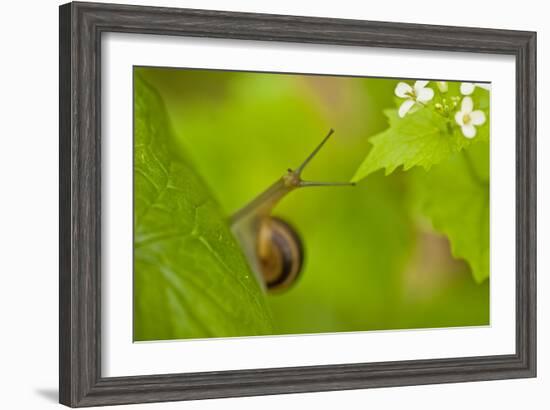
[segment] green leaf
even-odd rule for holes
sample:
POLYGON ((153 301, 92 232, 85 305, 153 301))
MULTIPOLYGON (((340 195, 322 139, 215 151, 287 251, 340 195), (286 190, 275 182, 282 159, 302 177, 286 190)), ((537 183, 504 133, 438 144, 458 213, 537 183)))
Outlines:
POLYGON ((453 256, 467 261, 471 268, 474 279, 479 283, 489 277, 489 146, 487 142, 473 145, 438 165, 433 167, 429 173, 421 170, 412 174, 417 203, 421 212, 431 220, 433 225, 436 230, 446 235, 450 240, 453 256))
POLYGON ((415 166, 421 166, 428 170, 434 165, 440 162, 469 144, 471 142, 463 137, 451 121, 429 108, 421 108, 417 111, 409 114, 403 118, 399 117, 395 109, 384 111, 389 121, 389 128, 383 132, 370 138, 373 147, 351 180, 357 182, 379 169, 385 169, 386 176, 402 165, 405 171, 415 166))
POLYGON ((271 316, 261 290, 249 268, 218 204, 190 163, 175 146, 173 133, 161 99, 154 90, 136 74, 134 93, 134 119, 135 123, 134 160, 134 337, 135 341, 208 337, 223 337, 267 334, 271 332, 271 316))

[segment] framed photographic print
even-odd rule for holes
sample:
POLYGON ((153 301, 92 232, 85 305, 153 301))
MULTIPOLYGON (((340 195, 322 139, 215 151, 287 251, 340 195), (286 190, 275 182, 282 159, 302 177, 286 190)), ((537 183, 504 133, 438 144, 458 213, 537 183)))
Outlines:
POLYGON ((536 375, 535 269, 536 253, 536 34, 532 32, 88 3, 70 3, 60 7, 60 402, 73 407, 532 377, 536 375))

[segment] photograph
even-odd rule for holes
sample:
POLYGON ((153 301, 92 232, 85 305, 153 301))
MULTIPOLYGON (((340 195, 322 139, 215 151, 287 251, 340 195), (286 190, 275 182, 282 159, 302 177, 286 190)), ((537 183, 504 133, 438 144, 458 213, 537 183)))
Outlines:
MULTIPOLYGON (((293 402, 336 392, 333 405, 347 407, 352 389, 359 404, 376 397, 382 402, 411 393, 406 402, 430 409, 451 397, 473 398, 472 394, 451 394, 443 388, 470 390, 475 385, 486 393, 494 381, 529 394, 482 394, 481 400, 490 408, 496 396, 504 406, 525 407, 525 398, 537 398, 537 346, 544 329, 537 325, 537 217, 537 128, 537 70, 542 24, 527 11, 516 10, 513 24, 488 6, 458 7, 450 14, 434 7, 401 7, 384 3, 385 13, 338 4, 334 10, 300 9, 292 2, 272 8, 231 7, 221 10, 160 5, 71 2, 58 7, 58 42, 52 41, 59 81, 40 81, 46 86, 58 85, 58 116, 47 110, 43 120, 14 122, 16 126, 58 122, 57 155, 31 147, 19 130, 6 134, 25 144, 25 153, 56 161, 58 172, 57 197, 59 250, 44 253, 58 258, 58 282, 52 291, 33 285, 34 296, 59 295, 56 322, 25 320, 56 332, 58 401, 70 408, 150 403, 174 407, 187 400, 222 399, 269 402, 269 396, 286 395, 293 402)), ((43 174, 21 164, 34 162, 15 154, 15 185, 32 196, 33 216, 44 185, 31 183, 43 174)), ((31 346, 27 350, 48 358, 55 356, 31 346)), ((37 375, 15 362, 11 370, 37 375)), ((30 257, 27 245, 17 263, 30 257)), ((17 81, 14 90, 27 102, 17 81)), ((460 409, 472 403, 453 400, 460 409)), ((45 132, 30 133, 43 142, 45 132)), ((30 333, 15 340, 36 340, 30 333)), ((29 232, 19 229, 11 240, 29 232)))
POLYGON ((173 67, 133 66, 133 324, 133 342, 220 338, 490 326, 490 83, 459 79, 368 77, 173 67))

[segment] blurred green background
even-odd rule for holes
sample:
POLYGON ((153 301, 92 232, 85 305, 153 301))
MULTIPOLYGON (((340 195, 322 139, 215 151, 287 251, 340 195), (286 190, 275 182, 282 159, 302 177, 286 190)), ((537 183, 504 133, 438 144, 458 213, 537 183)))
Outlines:
MULTIPOLYGON (((287 220, 300 232, 305 248, 305 264, 299 281, 285 293, 266 296, 272 315, 275 334, 484 325, 489 324, 489 279, 476 285, 467 263, 452 258, 447 239, 433 230, 428 222, 417 214, 411 202, 414 186, 407 173, 398 170, 387 177, 380 170, 353 187, 311 188, 294 191, 275 208, 274 214, 287 220)), ((181 149, 189 154, 197 170, 207 183, 228 217, 283 175, 286 169, 298 166, 331 128, 335 129, 334 136, 305 171, 304 178, 309 180, 348 181, 370 149, 369 137, 388 127, 382 110, 395 107, 394 89, 398 80, 384 79, 137 67, 134 71, 159 92, 165 104, 181 149)))

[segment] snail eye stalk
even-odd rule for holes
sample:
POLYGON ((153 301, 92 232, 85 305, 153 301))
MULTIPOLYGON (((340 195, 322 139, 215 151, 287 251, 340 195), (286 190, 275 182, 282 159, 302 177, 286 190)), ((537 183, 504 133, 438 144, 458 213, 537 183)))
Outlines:
POLYGON ((302 180, 299 185, 301 187, 323 186, 354 186, 357 184, 354 182, 326 182, 306 181, 302 180))
POLYGON ((307 165, 316 155, 327 141, 334 132, 335 131, 331 128, 328 133, 319 144, 304 161, 294 172, 298 175, 300 175, 303 170, 307 165))
POLYGON ((292 173, 298 177, 299 181, 298 186, 301 187, 324 186, 353 186, 356 184, 352 182, 329 182, 311 181, 301 180, 301 174, 304 169, 308 164, 317 154, 335 131, 331 128, 328 133, 314 150, 310 154, 298 168, 294 172, 289 167, 288 172, 292 173))

